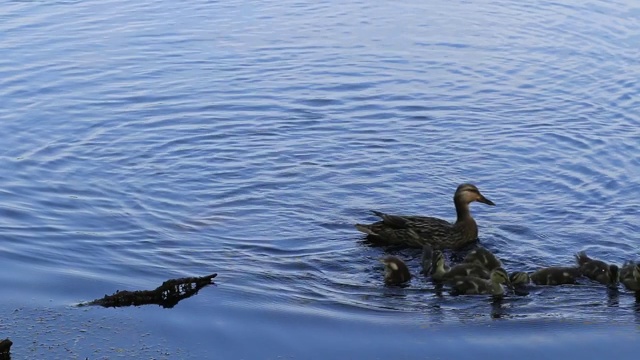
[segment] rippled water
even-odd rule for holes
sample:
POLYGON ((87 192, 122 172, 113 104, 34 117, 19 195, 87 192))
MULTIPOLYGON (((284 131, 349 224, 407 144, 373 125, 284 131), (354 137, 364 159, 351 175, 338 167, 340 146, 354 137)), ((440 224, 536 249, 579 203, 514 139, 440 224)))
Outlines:
POLYGON ((627 291, 612 292, 589 283, 572 287, 535 289, 528 297, 509 297, 497 305, 484 298, 437 295, 428 279, 415 278, 408 288, 384 288, 379 258, 389 252, 403 257, 417 275, 419 260, 416 251, 368 247, 352 223, 374 220, 368 209, 454 218, 451 196, 458 183, 472 181, 498 206, 473 205, 482 244, 499 254, 508 270, 532 270, 542 265, 571 264, 577 250, 617 264, 639 257, 640 129, 640 5, 635 1, 429 1, 371 2, 149 1, 0 1, 0 135, 0 227, 1 301, 0 338, 11 337, 16 358, 198 358, 347 357, 469 357, 473 354, 500 355, 526 350, 532 356, 606 356, 612 344, 624 354, 636 352, 640 308, 627 291), (205 274, 218 271, 217 283, 170 310, 153 307, 118 309, 73 308, 74 304, 122 289, 154 288, 167 278, 205 274))

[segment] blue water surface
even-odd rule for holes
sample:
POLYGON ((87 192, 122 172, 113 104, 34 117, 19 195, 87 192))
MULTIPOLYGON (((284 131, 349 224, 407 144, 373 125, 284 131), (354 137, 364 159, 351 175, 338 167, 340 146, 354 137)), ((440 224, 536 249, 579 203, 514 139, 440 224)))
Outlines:
POLYGON ((640 3, 634 0, 552 1, 479 0, 329 1, 32 1, 0 1, 0 338, 12 338, 14 359, 331 359, 557 358, 636 358, 639 349, 640 306, 627 290, 612 291, 588 281, 578 286, 533 289, 528 296, 510 296, 497 303, 485 297, 455 297, 437 292, 429 280, 419 276, 419 251, 368 246, 352 224, 374 220, 368 209, 455 218, 451 195, 460 182, 474 182, 497 206, 472 205, 482 244, 499 255, 508 271, 532 271, 541 266, 570 265, 577 250, 616 264, 640 258, 640 112, 640 3), (153 289, 168 278, 203 275, 218 272, 217 282, 171 309, 152 306, 112 309, 74 306, 117 290, 153 289), (416 277, 404 288, 385 287, 379 258, 390 253, 405 259, 416 277))

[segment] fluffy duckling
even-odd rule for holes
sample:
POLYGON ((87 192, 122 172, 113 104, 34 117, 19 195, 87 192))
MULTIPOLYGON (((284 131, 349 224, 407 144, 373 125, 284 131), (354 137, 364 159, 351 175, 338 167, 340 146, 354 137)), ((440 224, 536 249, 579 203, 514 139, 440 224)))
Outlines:
POLYGON ((520 296, 525 296, 529 294, 528 290, 528 286, 530 282, 530 275, 526 272, 519 271, 511 273, 509 277, 511 285, 511 289, 515 292, 513 293, 520 296))
POLYGON ((552 285, 575 284, 577 279, 583 274, 580 269, 576 267, 546 267, 538 270, 529 275, 531 282, 537 285, 552 285))
POLYGON ((440 250, 435 250, 432 255, 431 276, 434 281, 443 281, 445 276, 449 272, 449 268, 445 262, 444 255, 440 250))
POLYGON ((394 256, 388 256, 380 260, 384 264, 385 270, 385 275, 384 280, 386 285, 399 285, 405 283, 411 279, 411 275, 408 268, 404 262, 400 259, 394 256))
POLYGON ((575 255, 577 263, 578 264, 583 275, 593 280, 605 285, 617 285, 619 269, 616 265, 610 265, 602 261, 593 259, 587 256, 585 252, 581 251, 575 255))
POLYGON ((501 267, 502 265, 500 261, 495 255, 488 250, 482 247, 477 248, 472 250, 464 257, 463 263, 475 263, 480 265, 484 267, 489 270, 493 270, 501 267))
POLYGON ((432 266, 433 250, 431 246, 427 244, 426 243, 423 247, 422 257, 421 258, 422 269, 423 274, 427 275, 431 272, 432 266))
POLYGON ((515 272, 511 273, 509 277, 511 285, 514 287, 522 287, 528 285, 530 282, 530 277, 528 273, 526 272, 518 271, 520 272, 515 272))
POLYGON ((504 295, 504 289, 501 284, 510 285, 509 277, 506 271, 502 268, 497 268, 492 271, 489 280, 483 279, 476 277, 458 277, 453 279, 450 283, 454 293, 459 294, 471 295, 480 294, 488 294, 496 296, 504 295))
POLYGON ((445 279, 452 279, 458 277, 465 277, 470 276, 477 277, 483 279, 490 279, 491 272, 484 267, 478 264, 474 263, 462 263, 454 266, 450 268, 448 273, 445 275, 445 279))
POLYGON ((623 266, 620 272, 620 280, 627 289, 633 291, 640 291, 640 265, 630 261, 627 261, 623 266))
POLYGON ((458 277, 466 277, 471 276, 483 279, 490 279, 490 272, 480 265, 475 263, 464 263, 449 267, 446 265, 444 256, 442 252, 436 249, 433 253, 432 270, 431 275, 434 281, 443 281, 452 279, 458 277))

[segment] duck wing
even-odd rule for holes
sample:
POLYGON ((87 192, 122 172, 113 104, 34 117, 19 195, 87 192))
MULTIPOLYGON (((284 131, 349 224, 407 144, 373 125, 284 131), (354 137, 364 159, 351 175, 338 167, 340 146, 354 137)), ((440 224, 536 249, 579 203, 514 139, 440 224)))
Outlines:
POLYGON ((355 227, 360 231, 368 235, 370 240, 380 243, 390 245, 395 244, 421 248, 424 244, 429 244, 435 249, 443 249, 447 248, 456 249, 463 247, 474 241, 478 235, 471 236, 472 240, 467 239, 468 235, 455 227, 455 225, 445 220, 433 217, 410 215, 396 215, 388 214, 377 211, 371 212, 382 219, 380 221, 370 224, 356 224, 355 227))
POLYGON ((382 221, 371 224, 355 224, 356 229, 366 234, 370 241, 384 245, 403 245, 411 247, 422 247, 425 243, 415 230, 409 227, 399 228, 395 228, 388 226, 382 221))
POLYGON ((383 213, 375 210, 370 210, 373 214, 381 218, 384 225, 394 229, 405 229, 410 227, 410 221, 404 217, 399 215, 395 215, 383 213))
POLYGON ((388 226, 394 228, 404 228, 411 227, 420 229, 426 227, 452 227, 453 225, 449 222, 445 220, 433 217, 410 215, 396 215, 383 213, 378 211, 372 210, 371 212, 375 215, 381 218, 383 223, 388 226))

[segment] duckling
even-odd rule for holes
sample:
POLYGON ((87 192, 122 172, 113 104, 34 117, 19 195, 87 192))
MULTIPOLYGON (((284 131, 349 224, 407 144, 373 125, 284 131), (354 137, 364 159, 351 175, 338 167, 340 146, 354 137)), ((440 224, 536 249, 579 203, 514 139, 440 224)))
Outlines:
POLYGON ((373 214, 383 219, 372 224, 356 224, 355 227, 360 231, 366 234, 369 239, 376 242, 387 244, 400 244, 411 247, 421 247, 425 244, 429 244, 435 249, 459 249, 475 242, 478 236, 477 224, 471 215, 468 204, 475 201, 494 206, 494 203, 482 195, 476 186, 472 184, 465 183, 458 186, 454 195, 454 202, 456 210, 457 218, 453 224, 445 220, 433 217, 419 216, 393 215, 372 210, 373 214))
POLYGON ((432 259, 431 276, 434 281, 443 281, 445 274, 449 272, 449 267, 446 265, 443 253, 438 250, 433 251, 432 259))
POLYGON ((515 295, 524 296, 529 295, 528 286, 530 282, 530 278, 527 272, 518 271, 511 273, 509 277, 511 285, 511 289, 512 289, 515 295))
POLYGON ((469 276, 476 277, 483 279, 490 279, 491 273, 489 270, 478 264, 474 263, 460 263, 450 268, 445 276, 445 280, 454 278, 459 277, 465 277, 469 276))
POLYGON ((593 280, 605 285, 616 285, 618 282, 618 276, 619 270, 616 265, 609 265, 603 261, 592 259, 586 255, 586 254, 583 250, 575 255, 577 264, 578 264, 583 275, 593 280))
POLYGON ((422 258, 421 256, 422 272, 423 274, 428 275, 431 271, 433 260, 432 262, 433 254, 433 250, 431 246, 427 244, 426 243, 423 247, 422 258))
POLYGON ((482 247, 478 247, 470 251, 464 258, 463 263, 476 263, 484 267, 489 270, 493 270, 498 268, 502 266, 501 262, 498 259, 495 255, 488 250, 482 247))
POLYGON ((582 275, 581 270, 576 267, 548 267, 537 270, 530 275, 530 281, 537 285, 552 285, 575 284, 577 279, 582 275))
POLYGON ((620 280, 627 289, 633 291, 640 291, 640 265, 630 261, 624 262, 624 264, 620 272, 620 280))
POLYGON ((528 273, 526 272, 519 271, 517 272, 512 272, 509 277, 510 282, 513 287, 523 287, 529 284, 530 282, 530 277, 528 273))
POLYGON ((468 295, 479 294, 490 294, 496 296, 504 295, 504 289, 501 284, 506 284, 510 286, 509 278, 507 272, 502 268, 497 268, 492 271, 489 280, 483 279, 476 277, 458 277, 451 280, 451 286, 455 294, 464 294, 468 295))
POLYGON ((486 279, 490 279, 490 272, 480 265, 475 263, 466 263, 458 264, 452 267, 446 265, 444 256, 442 252, 436 249, 433 253, 432 271, 431 274, 433 280, 438 281, 449 280, 458 277, 466 277, 471 276, 486 279))
POLYGON ((380 260, 385 266, 385 275, 384 279, 386 285, 399 285, 405 283, 411 279, 411 275, 408 268, 404 262, 400 259, 394 256, 388 256, 380 260))

